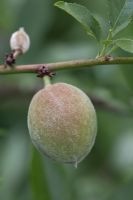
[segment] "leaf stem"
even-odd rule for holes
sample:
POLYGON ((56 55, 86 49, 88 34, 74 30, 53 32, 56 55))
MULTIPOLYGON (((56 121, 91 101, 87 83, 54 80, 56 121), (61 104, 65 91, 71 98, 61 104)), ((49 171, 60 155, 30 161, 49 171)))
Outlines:
POLYGON ((118 46, 114 45, 112 47, 107 53, 109 55, 113 52, 119 48, 118 46))
POLYGON ((110 46, 112 39, 112 29, 109 29, 108 35, 105 43, 103 46, 103 47, 99 55, 101 58, 101 56, 105 56, 106 55, 106 51, 109 46, 110 46))

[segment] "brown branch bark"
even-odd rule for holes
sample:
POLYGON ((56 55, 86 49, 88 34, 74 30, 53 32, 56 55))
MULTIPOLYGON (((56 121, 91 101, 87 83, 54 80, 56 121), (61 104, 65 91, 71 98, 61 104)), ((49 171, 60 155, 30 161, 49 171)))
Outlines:
POLYGON ((80 60, 66 61, 62 62, 50 63, 39 64, 21 65, 17 66, 13 68, 9 67, 7 68, 6 69, 4 65, 0 65, 0 75, 9 74, 27 73, 37 73, 37 72, 41 66, 44 66, 53 71, 69 69, 74 69, 86 67, 86 68, 89 67, 100 65, 105 65, 122 64, 133 64, 133 57, 122 57, 108 58, 106 55, 105 57, 101 57, 96 59, 80 60))

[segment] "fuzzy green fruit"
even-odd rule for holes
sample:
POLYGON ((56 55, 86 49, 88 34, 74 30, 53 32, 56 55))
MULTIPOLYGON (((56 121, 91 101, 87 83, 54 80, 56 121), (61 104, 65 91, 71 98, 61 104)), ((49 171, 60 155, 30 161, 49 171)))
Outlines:
POLYGON ((55 160, 66 163, 74 163, 76 164, 85 158, 92 148, 95 140, 97 129, 97 125, 96 114, 93 106, 88 96, 79 89, 71 85, 63 83, 56 83, 58 84, 48 85, 43 89, 36 93, 31 102, 28 113, 28 126, 30 135, 33 142, 39 151, 55 160))

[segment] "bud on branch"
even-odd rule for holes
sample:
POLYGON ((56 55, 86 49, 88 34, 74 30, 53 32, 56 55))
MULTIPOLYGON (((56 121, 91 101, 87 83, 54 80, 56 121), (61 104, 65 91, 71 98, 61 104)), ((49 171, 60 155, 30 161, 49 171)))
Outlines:
POLYGON ((13 51, 19 51, 24 54, 25 53, 29 50, 30 44, 30 39, 28 35, 25 31, 24 28, 20 28, 20 29, 12 34, 10 40, 10 46, 13 51))

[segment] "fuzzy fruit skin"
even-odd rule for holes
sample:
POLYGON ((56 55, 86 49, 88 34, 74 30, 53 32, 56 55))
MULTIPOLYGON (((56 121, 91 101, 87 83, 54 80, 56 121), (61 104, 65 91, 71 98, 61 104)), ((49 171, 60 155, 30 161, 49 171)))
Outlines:
POLYGON ((97 129, 97 122, 95 110, 90 100, 86 94, 76 87, 69 84, 63 83, 57 83, 55 84, 46 86, 46 87, 35 94, 30 104, 28 114, 28 127, 31 138, 33 142, 39 151, 53 159, 61 162, 68 163, 78 163, 85 158, 92 148, 95 140, 97 129))

